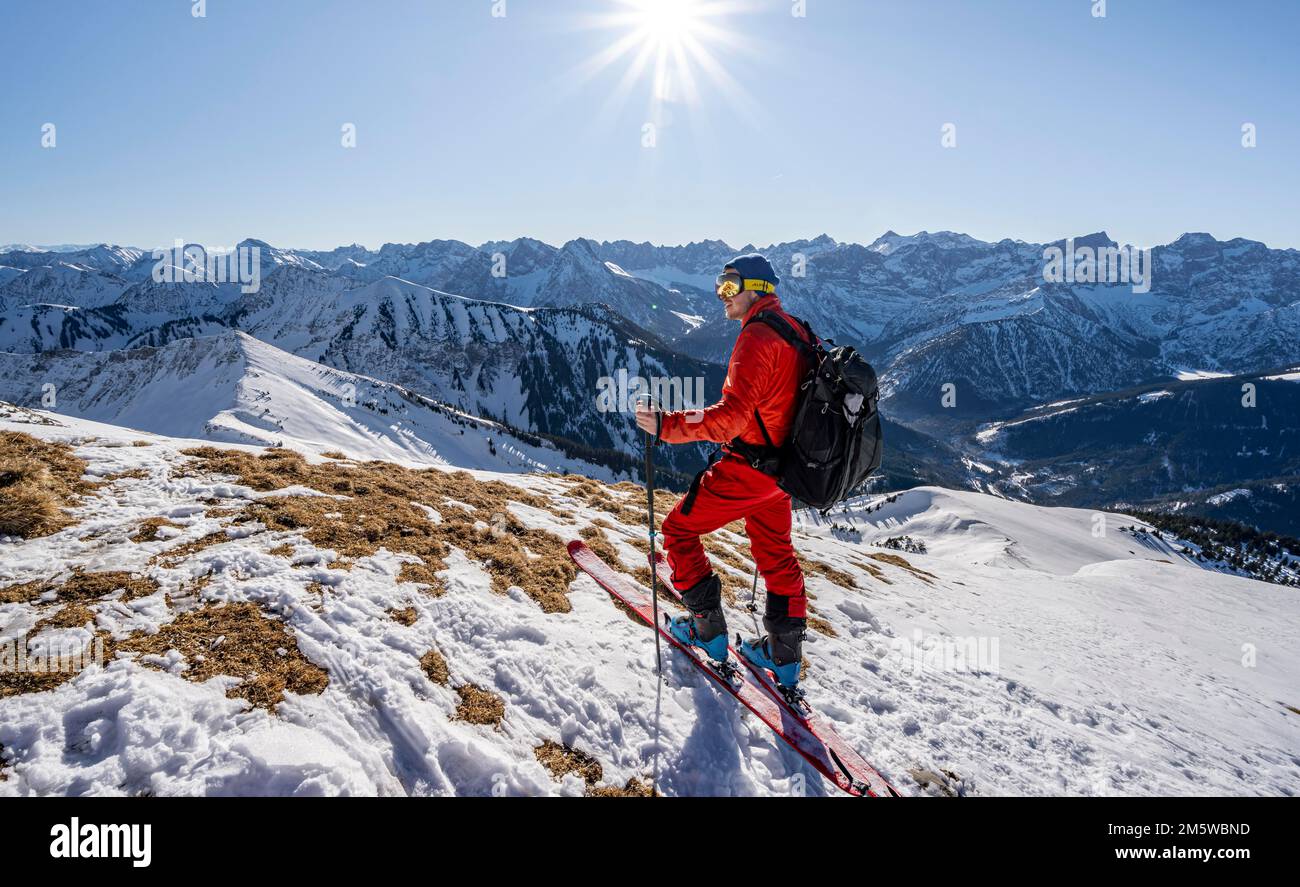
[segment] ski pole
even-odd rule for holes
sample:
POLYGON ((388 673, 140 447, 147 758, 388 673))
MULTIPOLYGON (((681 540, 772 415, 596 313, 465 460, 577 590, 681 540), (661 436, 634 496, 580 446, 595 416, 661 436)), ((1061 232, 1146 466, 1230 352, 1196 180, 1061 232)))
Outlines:
MULTIPOLYGON (((651 578, 652 604, 652 611, 656 628, 655 636, 656 644, 657 673, 661 674, 662 669, 658 628, 659 618, 657 603, 657 575, 655 559, 656 543, 655 511, 654 507, 655 495, 655 475, 653 451, 659 440, 658 429, 654 435, 645 431, 644 458, 644 471, 647 495, 649 548, 648 563, 651 578)), ((656 405, 650 395, 640 395, 640 399, 650 407, 656 410, 656 419, 661 422, 656 405)))
POLYGON ((657 584, 657 575, 655 559, 656 547, 656 534, 654 500, 655 496, 654 489, 655 484, 653 450, 658 443, 661 417, 653 400, 649 395, 640 395, 639 399, 656 411, 656 433, 652 436, 649 432, 645 432, 644 453, 644 471, 647 495, 649 552, 648 561, 651 581, 652 611, 655 641, 657 686, 655 754, 652 778, 652 797, 657 795, 659 724, 659 695, 663 683, 657 584))

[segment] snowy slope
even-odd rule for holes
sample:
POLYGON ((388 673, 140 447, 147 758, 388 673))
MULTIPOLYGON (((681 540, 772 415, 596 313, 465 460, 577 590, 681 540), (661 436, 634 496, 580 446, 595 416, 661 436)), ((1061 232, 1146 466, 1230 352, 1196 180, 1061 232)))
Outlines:
MULTIPOLYGON (((0 354, 0 398, 22 406, 40 406, 45 385, 55 385, 58 413, 176 437, 291 448, 317 453, 341 451, 351 458, 383 460, 415 465, 444 465, 512 471, 551 470, 563 457, 553 448, 526 442, 499 426, 418 396, 398 386, 317 364, 281 350, 241 332, 226 330, 215 336, 179 339, 163 347, 111 352, 50 352, 36 356, 0 354)), ((607 477, 608 471, 582 463, 581 471, 607 477)))
MULTIPOLYGON (((311 527, 270 527, 240 516, 271 495, 308 495, 306 488, 263 494, 180 455, 188 442, 150 437, 78 419, 8 410, 0 428, 73 443, 94 477, 113 477, 73 513, 79 524, 48 537, 0 545, 0 589, 75 567, 134 571, 159 583, 154 595, 90 601, 97 628, 120 637, 165 626, 193 608, 250 601, 287 623, 302 655, 329 673, 324 691, 288 694, 273 712, 224 695, 232 680, 185 681, 183 672, 200 664, 181 655, 125 658, 88 670, 54 690, 0 698, 1 794, 71 793, 234 794, 578 794, 585 788, 576 774, 554 780, 533 752, 547 741, 567 744, 600 763, 602 787, 648 776, 654 751, 654 648, 650 631, 626 617, 584 576, 567 583, 567 607, 548 612, 518 586, 494 593, 489 565, 453 543, 436 596, 397 576, 411 556, 387 548, 352 558, 306 540, 311 527), (457 694, 470 683, 500 698, 505 716, 495 728, 458 716, 457 694), (445 685, 432 682, 418 663, 431 647, 442 651, 450 677, 445 685), (131 542, 141 520, 166 517, 166 537, 131 542), (410 624, 394 621, 388 609, 412 608, 410 624), (215 532, 216 545, 184 547, 215 532)), ((794 544, 808 564, 816 623, 806 647, 809 695, 886 777, 908 794, 1294 794, 1299 783, 1300 600, 1291 590, 1199 569, 1169 547, 1144 548, 1120 529, 1132 520, 1111 515, 1105 536, 1093 537, 1092 513, 1039 507, 924 487, 887 502, 859 503, 830 525, 799 521, 794 544), (926 652, 971 636, 997 642, 997 656, 965 668, 935 666, 926 652), (874 544, 902 534, 926 542, 929 554, 899 553, 874 544), (1243 666, 1242 644, 1254 645, 1254 665, 1243 666)), ((661 722, 661 790, 672 795, 831 793, 812 770, 690 667, 668 652, 661 722)), ((457 482, 464 493, 423 498, 419 508, 437 523, 464 509, 486 526, 500 517, 465 502, 490 481, 503 481, 521 500, 504 506, 524 527, 566 539, 601 519, 609 528, 596 530, 633 569, 644 532, 623 510, 642 501, 635 488, 593 488, 572 478, 474 472, 457 482)), ((22 602, 0 604, 0 636, 18 637, 49 609, 22 602)), ((749 616, 732 607, 732 629, 749 630, 749 616)), ((720 530, 712 542, 738 546, 742 539, 720 530)), ((744 578, 721 564, 731 586, 744 578)))

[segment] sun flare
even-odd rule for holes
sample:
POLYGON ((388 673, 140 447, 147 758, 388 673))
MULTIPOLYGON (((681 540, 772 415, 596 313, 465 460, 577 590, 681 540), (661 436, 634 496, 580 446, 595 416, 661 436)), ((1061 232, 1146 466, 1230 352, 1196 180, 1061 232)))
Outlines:
POLYGON ((586 64, 586 74, 591 75, 629 59, 617 92, 619 98, 625 98, 637 84, 649 81, 651 105, 679 102, 692 105, 700 102, 701 73, 711 87, 731 97, 740 90, 719 60, 727 41, 734 37, 725 25, 728 16, 745 11, 747 5, 741 0, 614 0, 612 11, 593 21, 595 27, 615 32, 610 43, 586 64))

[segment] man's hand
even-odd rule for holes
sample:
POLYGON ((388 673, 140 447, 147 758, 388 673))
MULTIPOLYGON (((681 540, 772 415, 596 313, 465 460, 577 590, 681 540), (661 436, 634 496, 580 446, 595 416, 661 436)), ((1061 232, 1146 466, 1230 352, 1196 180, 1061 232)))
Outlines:
POLYGON ((652 436, 657 436, 659 432, 660 415, 659 411, 643 401, 636 404, 636 423, 640 429, 652 436))

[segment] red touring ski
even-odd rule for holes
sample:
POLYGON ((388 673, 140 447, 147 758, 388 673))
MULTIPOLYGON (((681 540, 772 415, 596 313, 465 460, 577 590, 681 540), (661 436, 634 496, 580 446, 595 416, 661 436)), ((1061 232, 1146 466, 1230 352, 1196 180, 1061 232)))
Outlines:
MULTIPOLYGON (((865 760, 836 734, 814 710, 800 711, 785 701, 765 677, 753 670, 745 660, 729 648, 727 662, 720 667, 713 665, 699 650, 682 645, 662 626, 655 626, 661 635, 725 690, 731 694, 840 789, 854 796, 898 797, 899 793, 865 760)), ((635 611, 649 624, 653 625, 651 593, 597 556, 581 539, 568 543, 568 551, 575 564, 606 590, 635 611)), ((656 569, 661 577, 668 567, 660 558, 656 569)))

